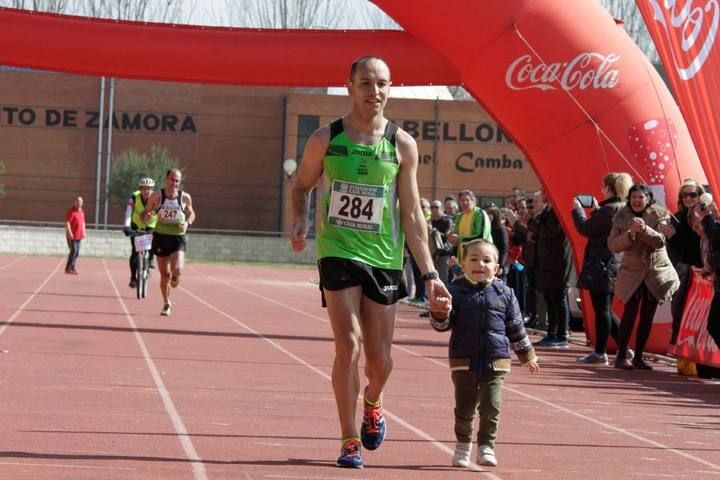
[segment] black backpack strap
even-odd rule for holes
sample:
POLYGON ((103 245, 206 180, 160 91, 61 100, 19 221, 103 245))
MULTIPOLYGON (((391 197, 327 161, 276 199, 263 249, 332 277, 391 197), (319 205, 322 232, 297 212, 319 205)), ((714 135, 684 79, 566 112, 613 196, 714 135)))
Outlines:
POLYGON ((162 189, 160 190, 161 194, 161 200, 159 204, 155 209, 156 214, 157 213, 164 203, 166 197, 164 189, 162 189))
POLYGON ((396 138, 397 132, 399 128, 393 121, 388 120, 385 131, 384 136, 393 146, 396 146, 396 138))
POLYGON ((337 136, 344 132, 343 120, 344 119, 340 118, 333 121, 330 125, 330 140, 334 139, 337 136))

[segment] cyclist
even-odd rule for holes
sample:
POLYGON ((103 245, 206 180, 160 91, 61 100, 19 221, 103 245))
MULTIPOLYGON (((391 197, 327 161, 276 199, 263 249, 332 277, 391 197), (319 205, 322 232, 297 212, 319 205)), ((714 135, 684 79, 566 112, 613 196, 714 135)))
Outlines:
MULTIPOLYGON (((143 231, 150 232, 154 229, 157 222, 157 216, 154 215, 146 222, 142 220, 141 215, 145 209, 148 200, 153 192, 155 184, 154 179, 147 177, 142 177, 139 182, 139 189, 132 194, 127 204, 123 231, 127 237, 138 231, 143 231)), ((135 247, 134 243, 131 238, 131 254, 129 260, 130 270, 131 274, 129 286, 136 289, 137 267, 138 253, 135 247)), ((154 255, 151 249, 149 256, 149 268, 154 268, 154 255)))

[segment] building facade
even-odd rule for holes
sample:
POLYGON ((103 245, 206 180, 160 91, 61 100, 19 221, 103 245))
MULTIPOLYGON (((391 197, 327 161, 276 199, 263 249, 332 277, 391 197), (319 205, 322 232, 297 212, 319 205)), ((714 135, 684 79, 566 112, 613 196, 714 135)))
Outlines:
MULTIPOLYGON (((120 225, 125 211, 118 205, 125 199, 106 199, 105 180, 115 157, 128 148, 147 152, 153 143, 166 148, 177 158, 185 174, 187 191, 191 193, 198 213, 197 227, 209 230, 249 231, 270 233, 288 231, 290 218, 289 193, 294 179, 282 173, 283 160, 294 157, 301 164, 304 142, 316 128, 348 112, 351 101, 345 96, 303 93, 298 90, 172 83, 121 79, 103 82, 97 77, 42 72, 0 71, 0 139, 4 150, 0 160, 6 166, 0 181, 6 193, 0 201, 0 221, 35 222, 59 222, 77 194, 84 197, 87 221, 120 225)), ((540 185, 527 159, 495 121, 475 102, 391 98, 385 113, 417 139, 420 158, 418 181, 423 197, 440 198, 468 187, 475 191, 483 202, 500 202, 516 185, 530 192, 540 185)))

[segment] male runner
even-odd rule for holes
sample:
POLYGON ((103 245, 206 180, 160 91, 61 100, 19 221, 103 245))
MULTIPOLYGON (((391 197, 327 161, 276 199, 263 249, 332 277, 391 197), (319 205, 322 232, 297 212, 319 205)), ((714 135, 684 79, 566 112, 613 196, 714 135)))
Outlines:
POLYGON ((152 212, 157 212, 157 222, 153 235, 152 250, 157 258, 158 269, 160 273, 160 289, 163 297, 164 305, 160 315, 167 316, 171 315, 170 287, 176 288, 180 281, 181 271, 184 265, 184 255, 186 248, 186 242, 185 235, 189 226, 195 221, 196 216, 193 209, 191 195, 179 189, 183 173, 178 168, 167 171, 165 188, 155 192, 149 198, 141 218, 145 221, 150 220, 152 212))
POLYGON ((404 235, 421 271, 427 289, 431 310, 447 313, 450 307, 450 296, 435 271, 428 247, 426 222, 420 204, 417 182, 418 150, 413 138, 383 116, 390 85, 390 70, 383 60, 374 56, 365 56, 352 63, 347 89, 352 100, 352 110, 348 115, 317 130, 308 140, 292 194, 294 223, 291 235, 292 248, 297 251, 304 249, 308 226, 308 195, 322 176, 325 184, 322 225, 317 238, 320 283, 334 335, 335 351, 332 380, 341 428, 342 446, 337 465, 341 467, 363 468, 360 444, 370 451, 378 448, 385 437, 386 425, 381 406, 383 389, 392 369, 391 350, 397 301, 407 295, 402 280, 404 235), (359 436, 355 420, 356 406, 360 388, 358 365, 361 343, 365 354, 365 374, 369 381, 364 390, 364 414, 359 436))

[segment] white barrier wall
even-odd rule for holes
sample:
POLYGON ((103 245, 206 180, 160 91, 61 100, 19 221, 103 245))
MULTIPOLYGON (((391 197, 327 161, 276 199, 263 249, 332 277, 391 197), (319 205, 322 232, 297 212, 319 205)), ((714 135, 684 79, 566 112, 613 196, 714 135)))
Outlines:
MULTIPOLYGON (((188 242, 187 257, 188 261, 206 261, 241 262, 245 261, 269 263, 315 264, 315 240, 309 240, 305 251, 298 253, 292 251, 288 238, 203 234, 190 232, 187 237, 188 242)), ((30 255, 67 255, 68 251, 63 228, 53 227, 0 226, 0 253, 30 255)), ((97 230, 89 229, 81 247, 81 256, 111 258, 128 258, 130 253, 130 241, 120 230, 97 230)))

